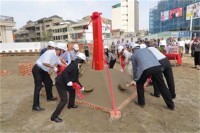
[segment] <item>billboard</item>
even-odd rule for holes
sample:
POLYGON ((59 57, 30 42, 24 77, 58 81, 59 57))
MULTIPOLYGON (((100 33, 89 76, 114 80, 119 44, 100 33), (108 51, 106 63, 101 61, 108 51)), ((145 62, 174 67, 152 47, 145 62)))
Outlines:
POLYGON ((192 15, 193 20, 194 19, 200 18, 200 2, 196 3, 195 3, 187 6, 186 13, 186 20, 190 20, 190 19, 192 15))
POLYGON ((183 8, 181 7, 178 8, 170 10, 170 19, 177 18, 177 17, 181 17, 183 14, 183 8))
POLYGON ((162 12, 161 13, 161 21, 164 21, 169 19, 169 10, 162 12))

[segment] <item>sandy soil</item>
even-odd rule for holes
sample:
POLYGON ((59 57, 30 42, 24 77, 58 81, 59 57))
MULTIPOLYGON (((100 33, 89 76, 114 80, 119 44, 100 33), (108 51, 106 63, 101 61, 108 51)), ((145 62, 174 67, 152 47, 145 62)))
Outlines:
MULTIPOLYGON (((35 61, 37 57, 35 56, 20 56, 0 57, 1 63, 1 70, 6 70, 12 73, 9 75, 1 76, 1 85, 0 89, 1 91, 0 106, 1 110, 0 121, 0 132, 142 132, 140 133, 147 132, 200 132, 200 70, 193 69, 193 58, 189 57, 189 55, 185 55, 183 59, 183 63, 181 66, 173 67, 175 79, 177 97, 174 101, 176 107, 174 111, 168 110, 162 98, 155 98, 149 95, 153 90, 151 85, 148 87, 145 94, 146 102, 145 108, 140 108, 139 106, 135 105, 133 101, 130 103, 122 110, 122 118, 115 120, 110 119, 109 114, 104 112, 94 110, 86 107, 80 106, 76 109, 64 109, 60 117, 65 120, 61 123, 50 122, 50 117, 56 106, 58 101, 54 102, 47 102, 45 96, 41 96, 40 100, 42 105, 46 110, 42 112, 36 112, 32 111, 33 87, 33 80, 32 76, 20 76, 18 70, 18 63, 22 63, 26 62, 35 61)), ((56 96, 56 89, 54 86, 53 91, 56 96)), ((173 60, 171 64, 175 64, 173 60)), ((116 68, 120 68, 117 65, 116 68)))

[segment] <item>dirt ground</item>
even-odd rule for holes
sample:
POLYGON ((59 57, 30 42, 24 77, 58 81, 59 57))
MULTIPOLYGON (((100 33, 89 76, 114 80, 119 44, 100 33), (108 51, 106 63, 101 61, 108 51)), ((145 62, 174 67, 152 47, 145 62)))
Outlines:
MULTIPOLYGON (((40 97, 41 106, 45 108, 45 111, 37 112, 32 111, 33 89, 34 85, 32 76, 20 76, 18 70, 18 63, 22 63, 27 62, 34 61, 38 58, 35 56, 18 56, 0 57, 1 63, 1 70, 7 70, 11 74, 0 77, 1 85, 0 89, 1 94, 0 103, 1 112, 0 117, 0 132, 142 132, 151 132, 149 133, 158 132, 200 132, 200 70, 193 69, 193 58, 189 57, 189 55, 184 55, 183 64, 180 66, 173 67, 174 76, 175 78, 176 92, 177 96, 174 100, 175 104, 175 111, 168 110, 162 98, 155 98, 149 95, 153 90, 151 85, 148 87, 145 94, 146 104, 144 109, 136 105, 135 105, 133 101, 126 106, 121 112, 122 114, 122 118, 116 120, 110 119, 109 114, 101 111, 97 111, 86 107, 80 106, 76 109, 69 109, 65 108, 62 112, 60 117, 65 121, 58 123, 50 121, 50 117, 56 106, 58 101, 54 102, 47 102, 45 96, 40 97)), ((53 91, 56 95, 56 89, 54 86, 53 91)), ((174 65, 174 60, 170 62, 174 65)))

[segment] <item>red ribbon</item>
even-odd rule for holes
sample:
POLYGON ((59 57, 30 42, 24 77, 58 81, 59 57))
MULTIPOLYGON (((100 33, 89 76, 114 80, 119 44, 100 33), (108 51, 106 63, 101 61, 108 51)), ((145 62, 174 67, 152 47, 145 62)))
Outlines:
POLYGON ((78 83, 74 82, 73 81, 72 87, 75 89, 76 93, 80 99, 84 98, 80 90, 81 88, 81 87, 78 83))

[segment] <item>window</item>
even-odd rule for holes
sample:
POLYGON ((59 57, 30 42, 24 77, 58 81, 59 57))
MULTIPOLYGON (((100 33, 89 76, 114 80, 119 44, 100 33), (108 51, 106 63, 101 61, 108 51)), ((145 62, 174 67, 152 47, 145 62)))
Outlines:
POLYGON ((68 39, 68 35, 63 35, 63 39, 68 39))
POLYGON ((63 32, 67 32, 67 28, 63 28, 63 32))
POLYGON ((40 27, 36 27, 36 30, 40 30, 40 27))

